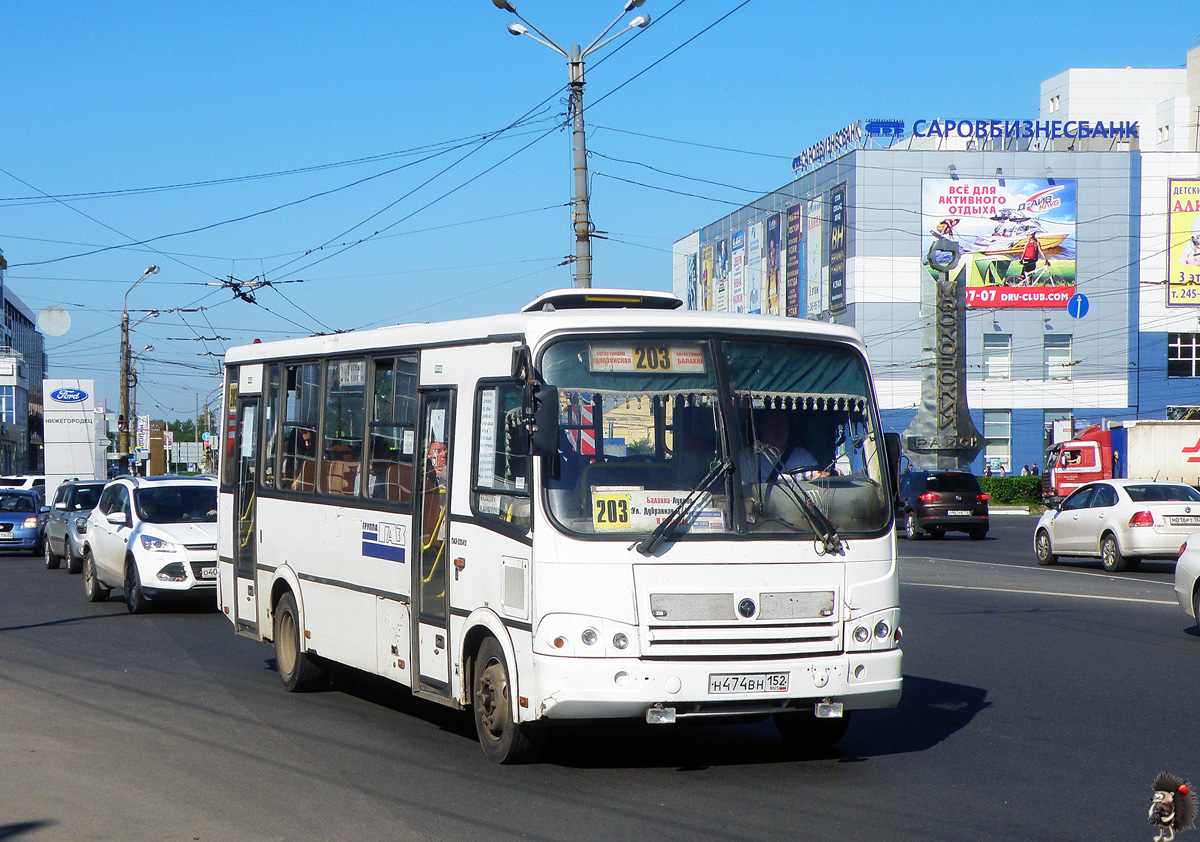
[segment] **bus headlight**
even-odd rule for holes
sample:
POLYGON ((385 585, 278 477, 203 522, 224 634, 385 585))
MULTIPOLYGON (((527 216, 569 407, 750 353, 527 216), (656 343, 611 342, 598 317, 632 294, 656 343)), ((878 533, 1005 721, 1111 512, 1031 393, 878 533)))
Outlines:
POLYGON ((855 628, 853 635, 856 641, 860 643, 866 643, 870 638, 870 631, 864 626, 859 626, 855 628))
POLYGON ((615 657, 627 658, 638 656, 637 627, 630 624, 592 616, 556 613, 546 615, 539 621, 534 638, 534 651, 539 654, 567 657, 586 657, 590 658, 615 657))
POLYGON ((880 620, 876 625, 874 629, 875 637, 881 640, 886 639, 890 633, 891 630, 887 620, 880 620))

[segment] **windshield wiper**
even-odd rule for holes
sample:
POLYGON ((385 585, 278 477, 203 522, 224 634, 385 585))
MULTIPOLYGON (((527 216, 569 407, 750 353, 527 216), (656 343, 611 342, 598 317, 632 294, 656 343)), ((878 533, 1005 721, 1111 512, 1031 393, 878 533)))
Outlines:
POLYGON ((730 460, 724 459, 714 464, 703 478, 697 483, 664 520, 659 523, 651 533, 631 546, 644 555, 652 555, 678 526, 685 522, 710 485, 720 476, 732 470, 733 464, 730 460))
POLYGON ((792 501, 805 516, 821 543, 826 554, 844 554, 844 545, 832 521, 822 512, 806 489, 802 487, 797 479, 790 474, 781 472, 778 477, 785 482, 779 484, 792 501))

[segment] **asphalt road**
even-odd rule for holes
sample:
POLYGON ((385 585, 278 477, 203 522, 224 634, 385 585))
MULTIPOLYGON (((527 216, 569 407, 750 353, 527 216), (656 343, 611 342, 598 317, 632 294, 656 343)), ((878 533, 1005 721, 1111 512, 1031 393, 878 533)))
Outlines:
POLYGON ((835 753, 811 759, 788 753, 769 723, 658 727, 635 723, 580 725, 558 732, 543 763, 497 768, 482 756, 468 718, 415 700, 387 682, 364 676, 351 689, 299 695, 281 690, 269 646, 235 637, 223 615, 192 610, 128 616, 121 602, 86 603, 78 576, 44 569, 37 558, 0 556, 0 840, 566 840, 846 840, 1151 839, 1146 819, 1153 776, 1163 769, 1200 779, 1200 727, 1191 711, 1199 639, 1173 600, 1167 568, 1111 576, 1086 563, 1037 568, 1030 551, 1033 518, 997 516, 989 540, 900 541, 906 684, 899 709, 860 713, 835 753))

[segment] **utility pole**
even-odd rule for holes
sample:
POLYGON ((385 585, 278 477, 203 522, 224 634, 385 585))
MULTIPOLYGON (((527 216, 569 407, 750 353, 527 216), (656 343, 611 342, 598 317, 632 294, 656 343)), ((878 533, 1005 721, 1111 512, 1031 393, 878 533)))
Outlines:
POLYGON ((574 285, 578 288, 590 288, 592 284, 592 267, 590 243, 591 229, 585 131, 583 114, 584 58, 634 28, 644 28, 652 22, 648 15, 640 15, 632 19, 625 28, 606 40, 602 40, 625 14, 643 5, 646 0, 626 0, 620 15, 585 48, 575 45, 571 46, 569 53, 517 12, 510 0, 491 0, 497 8, 515 15, 529 28, 515 22, 508 24, 508 31, 514 35, 525 35, 568 58, 569 78, 569 107, 573 122, 573 149, 574 195, 572 205, 572 221, 575 234, 574 285))
MULTIPOLYGON (((140 278, 129 287, 124 296, 123 311, 121 322, 121 339, 120 360, 121 372, 120 419, 124 421, 119 426, 118 457, 122 463, 122 469, 128 469, 128 459, 130 452, 130 431, 132 427, 132 420, 130 416, 131 358, 129 338, 129 329, 128 296, 134 288, 152 275, 160 271, 158 266, 151 264, 144 272, 140 278)), ((147 317, 157 314, 157 310, 151 310, 147 317)))

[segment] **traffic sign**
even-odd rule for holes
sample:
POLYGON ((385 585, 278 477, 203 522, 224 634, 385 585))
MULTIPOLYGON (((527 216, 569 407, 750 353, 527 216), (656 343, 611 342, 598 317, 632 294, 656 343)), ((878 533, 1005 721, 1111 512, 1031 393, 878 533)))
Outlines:
POLYGON ((1089 302, 1086 296, 1081 293, 1077 293, 1068 300, 1067 309, 1070 316, 1074 318, 1081 318, 1086 315, 1089 309, 1089 302))

